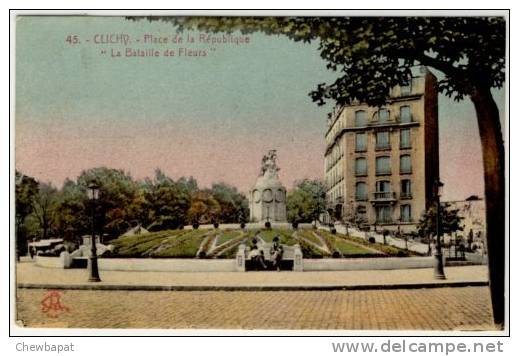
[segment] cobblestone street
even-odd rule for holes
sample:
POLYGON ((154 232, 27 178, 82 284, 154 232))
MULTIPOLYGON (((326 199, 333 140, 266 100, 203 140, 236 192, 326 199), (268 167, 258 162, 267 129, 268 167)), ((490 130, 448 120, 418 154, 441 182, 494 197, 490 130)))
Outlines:
POLYGON ((59 310, 56 315, 49 315, 42 311, 42 302, 49 291, 42 289, 17 289, 18 319, 27 327, 119 328, 236 329, 300 329, 391 330, 395 329, 448 330, 492 330, 489 291, 488 287, 462 287, 455 288, 336 291, 225 292, 221 291, 188 292, 154 291, 90 291, 68 290, 60 291, 60 303, 69 310, 59 310))

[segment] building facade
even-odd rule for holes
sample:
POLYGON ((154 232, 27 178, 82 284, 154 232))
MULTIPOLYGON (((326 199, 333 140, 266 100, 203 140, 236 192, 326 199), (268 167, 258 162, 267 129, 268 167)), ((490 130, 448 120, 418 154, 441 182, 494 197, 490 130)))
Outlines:
POLYGON ((472 250, 477 249, 481 253, 486 254, 486 213, 485 200, 476 196, 471 196, 465 200, 457 201, 449 201, 447 202, 451 208, 458 210, 458 215, 462 218, 461 225, 463 226, 463 230, 449 236, 446 236, 446 241, 458 237, 463 238, 463 242, 472 250))
POLYGON ((325 171, 326 196, 328 216, 331 221, 339 220, 357 225, 379 226, 391 230, 400 229, 406 232, 413 231, 421 215, 434 201, 434 182, 439 176, 438 127, 438 96, 436 87, 437 79, 423 66, 415 73, 407 86, 396 87, 392 89, 387 103, 382 107, 371 107, 361 103, 337 108, 328 119, 328 129, 326 134, 325 171))

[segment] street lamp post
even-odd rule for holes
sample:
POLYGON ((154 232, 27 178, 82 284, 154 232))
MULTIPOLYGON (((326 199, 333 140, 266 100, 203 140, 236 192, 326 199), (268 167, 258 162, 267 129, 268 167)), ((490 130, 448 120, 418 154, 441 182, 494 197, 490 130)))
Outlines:
POLYGON ((440 198, 442 194, 443 184, 441 181, 437 180, 434 185, 435 187, 436 209, 437 209, 436 216, 436 239, 437 237, 436 245, 436 249, 434 255, 435 259, 434 268, 434 275, 435 279, 439 279, 443 280, 446 279, 445 272, 444 274, 443 258, 441 240, 442 231, 441 220, 441 207, 440 198))
POLYGON ((91 248, 91 252, 89 260, 89 282, 100 282, 101 280, 99 276, 98 266, 96 245, 95 232, 95 206, 97 201, 99 197, 99 185, 95 181, 91 181, 88 186, 88 197, 91 202, 92 218, 92 231, 91 248))

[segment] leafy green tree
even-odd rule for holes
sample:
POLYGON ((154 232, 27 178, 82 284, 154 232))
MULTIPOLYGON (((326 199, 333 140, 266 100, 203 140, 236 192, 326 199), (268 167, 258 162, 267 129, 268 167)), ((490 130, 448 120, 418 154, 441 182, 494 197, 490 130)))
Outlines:
POLYGON ((154 180, 147 179, 144 186, 144 192, 143 197, 138 197, 138 199, 144 198, 143 205, 144 209, 148 212, 148 216, 144 218, 146 225, 149 221, 151 229, 175 228, 186 223, 187 217, 187 212, 189 208, 192 189, 197 189, 197 182, 191 177, 187 179, 183 177, 176 182, 172 179, 164 174, 160 169, 156 169, 154 180))
POLYGON ((205 224, 210 223, 216 220, 220 213, 221 209, 220 205, 216 199, 207 191, 198 191, 193 194, 191 198, 191 202, 188 211, 188 220, 192 223, 198 223, 205 224))
POLYGON ((248 208, 248 200, 244 195, 238 192, 237 188, 226 183, 220 182, 212 185, 210 193, 216 200, 220 206, 220 211, 217 218, 218 221, 224 223, 234 223, 239 222, 242 217, 249 215, 248 208))
MULTIPOLYGON (((442 234, 449 234, 464 230, 463 229, 462 220, 463 219, 459 214, 459 209, 454 208, 448 203, 443 203, 440 207, 440 216, 441 230, 442 234)), ((423 213, 418 223, 418 231, 421 236, 437 236, 437 231, 436 223, 437 219, 437 210, 436 206, 432 206, 427 211, 423 213)))
POLYGON ((86 209, 86 202, 87 198, 83 187, 80 186, 75 182, 67 178, 62 188, 59 192, 58 195, 55 211, 55 227, 57 235, 68 241, 80 242, 80 238, 82 235, 91 233, 90 216, 86 209))
POLYGON ((197 181, 194 177, 190 176, 191 177, 180 177, 177 181, 176 183, 178 184, 180 188, 186 191, 190 194, 191 194, 199 190, 197 181))
POLYGON ((130 226, 130 222, 135 218, 129 214, 128 207, 135 198, 138 192, 138 184, 133 180, 131 176, 122 170, 114 169, 103 167, 97 167, 82 172, 77 180, 77 184, 83 188, 86 195, 86 188, 91 180, 96 180, 100 185, 100 194, 96 206, 96 229, 98 233, 102 235, 106 232, 111 237, 116 237, 123 233, 130 226))
POLYGON ((147 17, 151 21, 166 21, 178 26, 178 30, 193 29, 216 32, 240 31, 245 34, 259 31, 267 34, 284 35, 293 40, 305 42, 318 41, 321 56, 327 63, 327 68, 337 72, 337 79, 331 84, 320 83, 310 95, 320 106, 330 99, 340 105, 352 103, 357 100, 375 106, 385 103, 391 87, 408 83, 413 65, 424 65, 440 71, 445 77, 438 82, 438 90, 457 101, 468 97, 474 105, 483 152, 490 283, 492 299, 494 322, 500 326, 504 323, 505 229, 505 160, 503 139, 498 108, 491 92, 492 88, 502 88, 505 81, 506 23, 503 17, 273 17, 169 17, 147 17))
POLYGON ((33 198, 38 192, 38 182, 33 178, 25 175, 18 171, 15 171, 15 213, 16 235, 16 255, 18 260, 20 253, 25 253, 26 245, 27 241, 26 230, 24 227, 25 220, 31 213, 33 208, 32 203, 33 198))
POLYGON ((319 219, 319 215, 325 210, 325 185, 319 180, 313 180, 305 179, 295 183, 295 189, 288 194, 287 199, 287 219, 291 222, 299 223, 316 221, 319 219))
POLYGON ((32 199, 32 213, 36 219, 39 225, 41 239, 46 239, 50 237, 49 233, 54 226, 55 217, 55 213, 57 205, 58 193, 57 189, 49 183, 39 183, 38 192, 32 199))

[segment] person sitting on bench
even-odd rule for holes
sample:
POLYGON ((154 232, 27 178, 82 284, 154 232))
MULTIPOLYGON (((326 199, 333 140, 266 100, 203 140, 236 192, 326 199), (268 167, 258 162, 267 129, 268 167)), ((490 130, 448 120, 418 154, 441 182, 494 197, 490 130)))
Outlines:
POLYGON ((278 271, 280 271, 280 266, 283 255, 283 248, 281 244, 279 242, 279 237, 277 236, 275 237, 274 237, 270 252, 272 264, 277 270, 278 271))
POLYGON ((254 244, 251 248, 249 255, 250 258, 252 262, 253 267, 255 270, 259 270, 261 266, 263 268, 261 269, 266 269, 267 265, 265 264, 263 251, 258 250, 258 246, 254 244))

